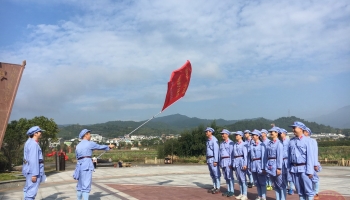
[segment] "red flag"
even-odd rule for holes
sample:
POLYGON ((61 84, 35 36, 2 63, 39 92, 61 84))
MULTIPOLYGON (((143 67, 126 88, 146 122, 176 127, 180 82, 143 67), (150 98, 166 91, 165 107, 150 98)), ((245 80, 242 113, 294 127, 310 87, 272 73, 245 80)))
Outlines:
POLYGON ((166 97, 162 111, 164 110, 172 104, 184 96, 186 92, 190 82, 191 75, 192 69, 190 61, 186 60, 188 61, 180 68, 172 72, 170 80, 168 83, 168 88, 166 97))

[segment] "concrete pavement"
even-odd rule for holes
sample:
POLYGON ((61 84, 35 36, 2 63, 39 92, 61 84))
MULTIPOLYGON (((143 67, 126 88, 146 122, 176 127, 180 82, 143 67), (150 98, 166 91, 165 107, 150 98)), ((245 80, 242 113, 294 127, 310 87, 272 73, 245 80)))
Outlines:
MULTIPOLYGON (((147 166, 137 166, 129 168, 98 168, 93 174, 93 180, 92 189, 90 196, 90 200, 128 199, 218 199, 229 199, 226 197, 222 197, 221 194, 207 194, 206 189, 211 187, 211 181, 206 165, 151 165, 147 166)), ((350 199, 350 167, 323 167, 320 177, 320 199, 350 199)), ((76 182, 72 177, 73 170, 61 172, 50 175, 47 182, 41 185, 36 199, 43 199, 47 200, 56 199, 76 199, 76 192, 75 190, 76 182)), ((22 187, 15 187, 10 189, 0 189, 0 200, 15 199, 23 199, 22 187)), ((248 195, 249 199, 255 199, 256 195, 256 187, 248 189, 248 195)), ((268 199, 275 199, 275 195, 274 191, 268 191, 268 199)), ((225 179, 221 178, 222 191, 226 191, 225 179)), ((296 194, 287 196, 288 200, 299 199, 296 194)), ((238 195, 239 186, 235 183, 235 195, 238 195)), ((231 197, 230 199, 236 199, 231 197)))

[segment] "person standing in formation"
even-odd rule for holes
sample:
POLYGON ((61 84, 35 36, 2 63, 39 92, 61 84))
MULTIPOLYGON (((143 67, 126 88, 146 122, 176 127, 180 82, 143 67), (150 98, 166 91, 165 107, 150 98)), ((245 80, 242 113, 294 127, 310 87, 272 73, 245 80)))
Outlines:
POLYGON ((296 121, 291 126, 295 135, 295 137, 290 140, 288 160, 288 167, 290 170, 292 177, 294 183, 299 196, 299 200, 313 200, 315 193, 314 193, 312 180, 314 172, 314 167, 315 163, 313 159, 314 156, 312 152, 313 150, 311 144, 310 139, 303 135, 303 130, 306 130, 306 126, 303 123, 296 121))
POLYGON ((229 139, 230 131, 223 129, 221 132, 223 141, 220 145, 220 167, 222 168, 222 172, 226 181, 227 187, 227 192, 223 193, 222 196, 225 196, 230 197, 234 195, 234 191, 233 186, 234 181, 232 167, 232 158, 233 144, 232 140, 229 139))
POLYGON ((208 193, 212 193, 215 194, 219 192, 220 192, 220 180, 221 174, 218 162, 219 160, 219 146, 217 138, 214 135, 213 137, 214 129, 210 127, 205 128, 206 137, 208 138, 206 144, 206 159, 208 167, 213 184, 213 188, 208 190, 208 193))
MULTIPOLYGON (((267 137, 268 131, 266 129, 262 129, 261 132, 261 137, 263 144, 264 142, 265 147, 267 147, 267 145, 268 145, 270 141, 267 137)), ((266 190, 269 191, 273 190, 272 183, 270 179, 270 176, 267 172, 266 177, 266 190)))
POLYGON ((251 151, 250 152, 250 158, 248 158, 248 168, 252 173, 255 184, 257 188, 258 196, 255 200, 266 200, 266 173, 265 169, 266 165, 266 156, 267 158, 266 146, 259 139, 260 135, 261 135, 260 131, 256 130, 252 130, 252 135, 253 141, 250 147, 251 151))
POLYGON ((243 132, 238 130, 235 134, 236 143, 234 144, 233 153, 233 169, 235 170, 238 181, 240 188, 240 195, 239 195, 235 197, 236 199, 247 200, 247 186, 245 182, 247 169, 247 165, 248 153, 247 149, 246 144, 243 140, 243 132))
POLYGON ((24 194, 24 199, 27 200, 35 199, 39 188, 40 183, 45 181, 46 177, 44 171, 44 162, 43 158, 42 151, 38 143, 42 135, 43 130, 38 126, 33 126, 26 133, 29 137, 25 144, 24 148, 23 163, 22 171, 23 175, 26 179, 25 185, 23 190, 24 194))
POLYGON ((271 134, 272 139, 268 145, 267 148, 267 159, 266 170, 270 175, 270 177, 274 185, 274 187, 276 195, 276 200, 285 200, 286 196, 285 197, 286 191, 286 186, 282 178, 282 174, 283 152, 283 146, 279 140, 278 138, 278 134, 280 131, 278 127, 274 127, 269 130, 271 134))
POLYGON ((289 184, 290 190, 289 188, 288 194, 291 195, 294 193, 294 189, 293 191, 294 186, 291 175, 289 172, 288 164, 289 146, 290 141, 287 137, 287 132, 286 130, 281 128, 279 133, 279 137, 281 142, 283 145, 283 159, 282 172, 283 180, 286 186, 289 184))
POLYGON ((82 141, 78 144, 75 151, 77 163, 73 176, 74 179, 78 181, 76 188, 77 192, 77 199, 80 200, 84 197, 84 200, 88 200, 90 191, 91 191, 92 173, 94 170, 94 168, 91 157, 93 150, 109 150, 115 147, 112 145, 99 145, 91 140, 90 130, 84 129, 80 132, 79 137, 82 141))
POLYGON ((319 190, 319 178, 317 174, 317 173, 321 171, 322 168, 318 160, 318 145, 316 140, 310 137, 312 135, 312 131, 307 126, 304 131, 303 129, 303 134, 310 139, 311 147, 313 149, 312 153, 313 151, 314 169, 315 172, 314 172, 312 180, 313 184, 314 194, 315 192, 314 200, 318 200, 319 198, 318 194, 319 190))
MULTIPOLYGON (((250 148, 249 148, 251 144, 253 141, 251 137, 251 132, 249 130, 245 130, 244 133, 246 146, 248 151, 248 158, 250 153, 250 148)), ((249 179, 249 183, 248 181, 247 184, 248 188, 252 188, 254 185, 253 177, 251 172, 248 168, 246 175, 247 174, 249 179)))

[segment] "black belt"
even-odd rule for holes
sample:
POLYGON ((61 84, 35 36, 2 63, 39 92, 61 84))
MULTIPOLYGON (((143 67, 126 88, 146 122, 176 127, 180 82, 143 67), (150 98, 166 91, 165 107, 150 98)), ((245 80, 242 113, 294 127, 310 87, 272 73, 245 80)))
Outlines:
POLYGON ((243 157, 243 155, 238 155, 240 156, 234 156, 234 158, 243 157))
POLYGON ((80 160, 84 158, 91 158, 91 156, 82 156, 84 157, 79 157, 78 160, 80 160))
POLYGON ((275 157, 269 157, 268 160, 275 159, 277 158, 275 157))
POLYGON ((283 160, 288 159, 288 157, 284 157, 286 158, 283 158, 283 160))
POLYGON ((231 158, 228 156, 224 157, 221 157, 221 159, 226 158, 231 158))
POLYGON ((213 156, 207 156, 207 158, 211 158, 215 156, 213 156))
POLYGON ((261 158, 253 158, 252 161, 259 160, 261 160, 261 158))
POLYGON ((301 166, 306 165, 306 163, 291 163, 292 166, 301 166))

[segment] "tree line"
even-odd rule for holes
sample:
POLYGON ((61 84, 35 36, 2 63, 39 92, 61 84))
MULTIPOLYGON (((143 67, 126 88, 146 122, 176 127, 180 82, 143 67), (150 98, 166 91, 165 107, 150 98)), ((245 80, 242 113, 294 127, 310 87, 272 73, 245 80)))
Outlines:
MULTIPOLYGON (((159 158, 163 158, 169 155, 174 155, 182 157, 201 156, 205 155, 207 138, 204 132, 206 127, 203 124, 193 129, 185 131, 181 133, 179 139, 173 139, 165 141, 163 145, 159 146, 157 152, 159 158)), ((260 118, 260 119, 241 121, 237 122, 233 125, 225 126, 217 126, 214 120, 209 126, 215 130, 214 135, 218 140, 220 144, 222 141, 222 137, 220 131, 225 128, 232 132, 240 130, 243 131, 247 129, 249 130, 258 129, 267 129, 271 128, 271 124, 275 124, 276 126, 281 127, 287 129, 291 129, 287 126, 292 125, 294 121, 303 121, 299 119, 294 117, 289 118, 281 118, 272 122, 268 120, 260 118)), ((322 141, 318 142, 319 147, 340 146, 350 146, 350 139, 341 139, 343 140, 329 141, 322 141)), ((311 130, 315 129, 317 131, 321 127, 323 131, 331 132, 337 130, 333 130, 333 128, 329 127, 329 130, 326 126, 313 123, 305 123, 311 130)), ((235 141, 234 135, 230 135, 230 140, 235 141)), ((293 130, 288 130, 291 132, 293 130)))
POLYGON ((0 171, 7 170, 11 170, 12 165, 21 165, 23 161, 23 151, 24 145, 28 137, 25 133, 33 126, 38 126, 42 129, 46 131, 42 133, 42 138, 40 139, 39 144, 42 150, 43 154, 48 150, 50 140, 54 140, 57 138, 58 128, 57 124, 55 123, 53 119, 49 119, 43 116, 39 116, 32 119, 20 118, 22 119, 11 121, 8 125, 4 137, 3 142, 0 153, 0 171))

